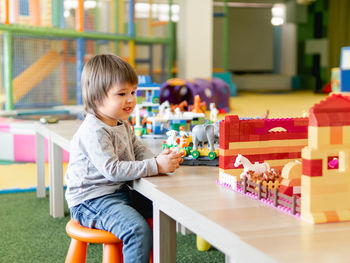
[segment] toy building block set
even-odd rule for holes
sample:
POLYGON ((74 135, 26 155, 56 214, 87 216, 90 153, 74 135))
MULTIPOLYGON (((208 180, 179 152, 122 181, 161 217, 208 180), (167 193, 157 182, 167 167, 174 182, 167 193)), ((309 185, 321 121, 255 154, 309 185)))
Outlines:
POLYGON ((219 123, 207 123, 205 124, 196 125, 192 130, 192 132, 186 132, 183 126, 180 128, 180 132, 173 130, 167 132, 168 139, 164 142, 163 149, 166 148, 173 150, 177 152, 182 152, 184 160, 182 164, 185 165, 195 165, 218 166, 219 164, 218 158, 219 154, 219 151, 216 143, 219 139, 219 123))
POLYGON ((223 93, 229 92, 229 88, 227 84, 219 79, 213 79, 209 81, 197 79, 195 83, 179 79, 171 79, 162 85, 152 83, 149 77, 141 76, 139 79, 139 84, 136 92, 137 100, 135 111, 131 119, 132 124, 134 124, 134 131, 137 136, 156 138, 167 138, 166 132, 173 130, 180 131, 180 127, 184 127, 185 131, 189 132, 197 125, 203 124, 207 123, 205 111, 210 108, 210 121, 216 121, 219 112, 227 112, 229 103, 229 96, 223 96, 223 93), (219 97, 215 89, 221 90, 219 97), (221 104, 221 108, 216 107, 221 104))
POLYGON ((348 164, 350 160, 350 97, 339 94, 332 94, 311 108, 308 118, 245 120, 241 120, 236 116, 227 116, 220 124, 219 175, 218 183, 224 186, 248 195, 265 203, 290 213, 308 222, 315 224, 350 220, 350 169, 348 164), (270 129, 282 127, 285 131, 274 131, 270 129))

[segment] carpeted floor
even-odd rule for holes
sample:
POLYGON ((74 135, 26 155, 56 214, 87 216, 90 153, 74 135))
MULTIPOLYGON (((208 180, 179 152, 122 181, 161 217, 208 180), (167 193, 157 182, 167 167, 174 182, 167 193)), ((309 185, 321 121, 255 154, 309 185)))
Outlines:
MULTIPOLYGON (((65 209, 65 218, 52 218, 49 214, 49 197, 38 199, 32 191, 27 193, 5 194, 0 195, 0 220, 1 224, 0 231, 0 262, 23 263, 31 262, 34 263, 41 263, 45 262, 52 263, 60 263, 64 261, 69 245, 70 240, 65 231, 65 226, 69 218, 69 213, 67 207, 65 209)), ((214 248, 202 253, 196 249, 195 236, 194 234, 184 236, 178 233, 177 240, 177 262, 182 263, 216 263, 224 262, 224 254, 214 248)), ((93 244, 88 246, 87 263, 102 262, 102 246, 93 244)))

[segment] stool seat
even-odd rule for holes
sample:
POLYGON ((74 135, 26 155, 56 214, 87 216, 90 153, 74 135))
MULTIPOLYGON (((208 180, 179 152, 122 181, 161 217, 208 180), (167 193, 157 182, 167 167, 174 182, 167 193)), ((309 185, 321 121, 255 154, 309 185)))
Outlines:
POLYGON ((99 244, 108 243, 122 243, 122 241, 116 237, 116 236, 109 232, 104 230, 94 229, 88 228, 81 225, 76 221, 72 219, 67 223, 66 227, 66 231, 67 233, 70 237, 83 242, 92 243, 101 243, 99 244))
MULTIPOLYGON (((71 219, 66 225, 66 230, 67 234, 71 237, 71 242, 67 254, 66 258, 65 263, 85 263, 86 261, 87 243, 96 243, 103 244, 103 263, 123 263, 123 256, 122 252, 123 242, 118 238, 114 235, 108 231, 88 228, 81 225, 75 220, 71 219)), ((152 218, 148 218, 147 221, 152 229, 153 222, 152 218)), ((151 250, 150 262, 153 262, 153 254, 151 250)))

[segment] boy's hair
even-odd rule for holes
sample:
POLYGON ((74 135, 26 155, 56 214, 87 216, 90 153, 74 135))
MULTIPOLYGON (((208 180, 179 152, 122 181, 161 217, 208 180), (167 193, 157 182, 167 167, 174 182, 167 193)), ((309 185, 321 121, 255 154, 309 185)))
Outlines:
POLYGON ((112 85, 131 84, 133 85, 138 83, 137 75, 134 69, 128 63, 118 56, 111 54, 100 54, 102 55, 97 55, 90 59, 85 65, 82 73, 81 80, 82 94, 85 111, 95 115, 96 113, 97 104, 102 103, 112 85))

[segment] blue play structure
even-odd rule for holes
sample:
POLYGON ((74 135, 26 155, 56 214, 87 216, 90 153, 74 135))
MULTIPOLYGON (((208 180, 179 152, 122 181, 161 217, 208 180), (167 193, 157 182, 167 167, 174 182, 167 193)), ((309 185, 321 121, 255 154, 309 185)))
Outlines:
POLYGON ((232 82, 231 75, 231 73, 229 72, 221 72, 217 73, 213 73, 213 77, 216 78, 222 79, 224 81, 229 85, 230 91, 230 95, 232 96, 236 96, 237 94, 237 88, 236 84, 232 82))

